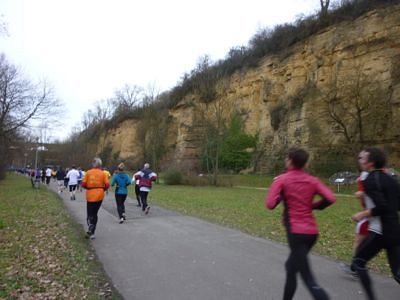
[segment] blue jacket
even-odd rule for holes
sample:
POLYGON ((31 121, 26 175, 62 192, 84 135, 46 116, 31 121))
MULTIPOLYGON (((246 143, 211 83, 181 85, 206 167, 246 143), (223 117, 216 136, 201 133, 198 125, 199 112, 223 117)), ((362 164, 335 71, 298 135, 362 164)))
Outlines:
POLYGON ((128 194, 128 191, 127 186, 131 184, 131 180, 129 176, 126 173, 120 172, 115 174, 114 173, 111 184, 112 186, 116 185, 115 195, 116 194, 124 195, 128 194))

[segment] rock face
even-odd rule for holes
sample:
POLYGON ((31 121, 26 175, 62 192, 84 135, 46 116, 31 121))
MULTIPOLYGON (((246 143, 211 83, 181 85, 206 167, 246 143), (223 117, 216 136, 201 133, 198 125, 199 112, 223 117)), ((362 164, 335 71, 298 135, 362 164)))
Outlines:
MULTIPOLYGON (((216 99, 207 105, 201 102, 198 95, 187 95, 169 112, 165 124, 163 165, 178 165, 195 170, 199 168, 199 162, 204 141, 204 122, 211 122, 217 107, 223 107, 220 111, 225 122, 234 111, 243 118, 246 133, 259 133, 258 159, 254 168, 262 172, 269 172, 274 170, 288 148, 294 145, 304 147, 310 151, 315 162, 319 161, 323 164, 340 163, 344 157, 351 157, 361 145, 379 145, 385 147, 390 156, 390 160, 398 165, 400 161, 400 62, 400 6, 394 6, 387 9, 375 10, 353 21, 344 22, 326 29, 306 40, 298 43, 280 55, 265 57, 257 68, 237 73, 218 82, 216 99)), ((137 144, 138 120, 124 121, 117 129, 105 133, 107 141, 111 143, 115 152, 120 151, 120 157, 143 157, 143 147, 137 144)))

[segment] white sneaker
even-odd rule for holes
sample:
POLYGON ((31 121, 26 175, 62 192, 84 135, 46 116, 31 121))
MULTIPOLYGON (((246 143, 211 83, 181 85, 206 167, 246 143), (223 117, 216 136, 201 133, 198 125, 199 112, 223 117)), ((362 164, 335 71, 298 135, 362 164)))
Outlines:
POLYGON ((91 240, 94 240, 96 238, 95 235, 96 234, 91 234, 90 237, 91 240))
POLYGON ((122 224, 124 222, 124 218, 122 218, 124 217, 120 218, 119 224, 122 224))

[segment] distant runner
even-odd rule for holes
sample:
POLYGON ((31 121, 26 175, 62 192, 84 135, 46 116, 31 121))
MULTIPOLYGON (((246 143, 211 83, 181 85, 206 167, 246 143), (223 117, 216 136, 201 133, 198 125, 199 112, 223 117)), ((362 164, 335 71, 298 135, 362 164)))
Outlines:
POLYGON ((49 185, 50 183, 51 178, 52 174, 52 169, 48 167, 47 167, 45 171, 46 183, 46 185, 49 185))
POLYGON ((61 193, 62 193, 65 187, 64 186, 64 179, 66 175, 64 170, 60 167, 58 171, 57 172, 56 176, 58 185, 58 192, 61 193))
POLYGON ((76 200, 75 193, 77 187, 79 175, 79 172, 77 171, 75 166, 73 165, 71 169, 67 174, 66 177, 68 180, 68 184, 70 195, 70 200, 76 200))
POLYGON ((124 167, 125 167, 123 163, 118 164, 118 170, 113 176, 111 185, 116 187, 115 192, 115 196, 117 207, 118 214, 119 218, 119 223, 122 224, 126 219, 125 211, 125 207, 124 203, 127 197, 128 191, 127 186, 131 185, 131 180, 129 176, 124 172, 124 167))
MULTIPOLYGON (((135 183, 135 195, 138 203, 137 206, 140 207, 141 207, 140 193, 140 189, 139 184, 140 180, 139 179, 135 179, 136 172, 133 176, 132 181, 131 183, 135 183)), ((140 169, 138 169, 137 173, 140 172, 140 169)))
POLYGON ((146 163, 141 171, 137 172, 134 176, 135 180, 139 180, 140 198, 142 205, 142 212, 147 215, 149 213, 150 207, 147 202, 147 197, 152 187, 152 182, 154 182, 157 178, 157 174, 153 172, 150 168, 150 164, 146 163))

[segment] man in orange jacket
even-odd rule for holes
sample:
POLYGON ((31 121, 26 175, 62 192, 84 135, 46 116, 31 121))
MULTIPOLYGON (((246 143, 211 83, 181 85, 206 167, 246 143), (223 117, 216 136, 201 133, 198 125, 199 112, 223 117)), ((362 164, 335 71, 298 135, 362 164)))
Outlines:
POLYGON ((94 158, 92 164, 93 168, 87 171, 82 181, 82 187, 86 189, 87 211, 87 221, 88 227, 87 236, 91 239, 95 239, 95 232, 96 226, 98 219, 98 212, 101 206, 102 202, 104 198, 104 192, 109 188, 110 184, 108 178, 101 168, 102 166, 102 162, 100 158, 94 158))

